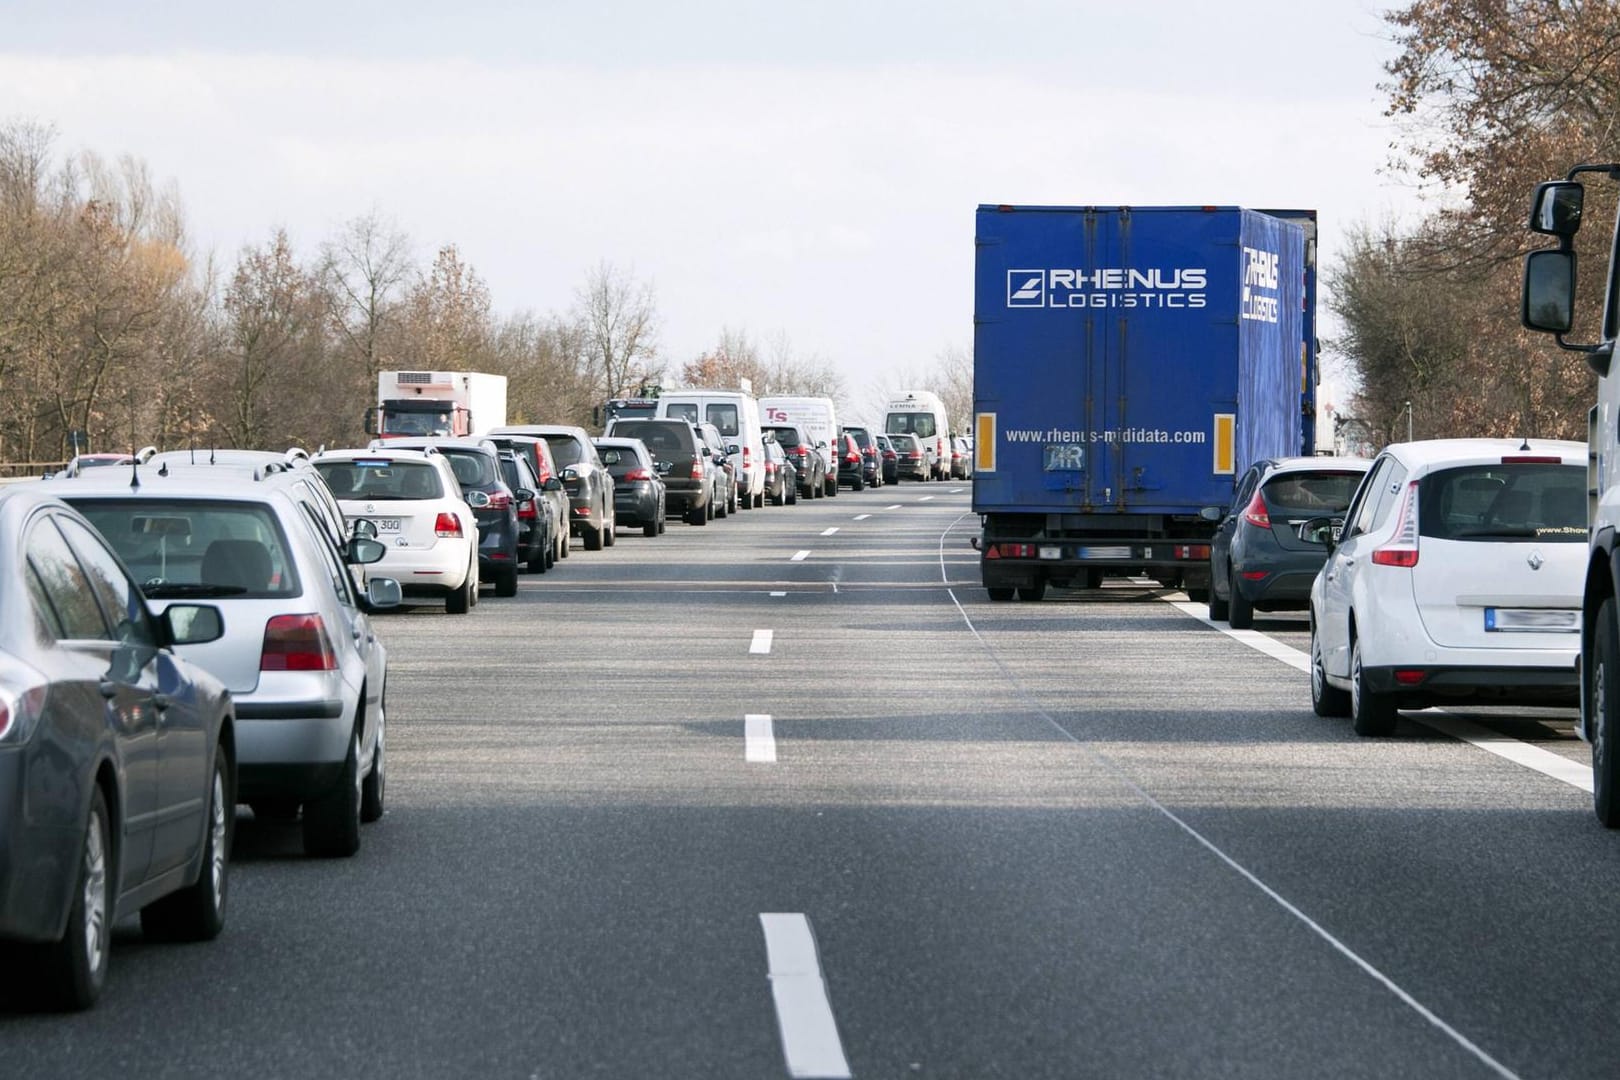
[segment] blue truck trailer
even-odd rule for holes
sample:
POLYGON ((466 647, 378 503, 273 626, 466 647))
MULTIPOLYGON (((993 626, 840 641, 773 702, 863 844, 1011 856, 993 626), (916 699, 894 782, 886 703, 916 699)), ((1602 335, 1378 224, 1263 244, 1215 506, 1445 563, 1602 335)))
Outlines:
POLYGON ((1313 452, 1302 414, 1315 407, 1314 275, 1307 272, 1307 212, 1268 213, 1234 207, 1052 207, 991 205, 978 208, 976 232, 973 507, 983 523, 978 543, 982 581, 993 600, 1040 599, 1048 585, 1095 588, 1104 574, 1143 574, 1207 597, 1210 538, 1231 497, 1234 479, 1256 459, 1313 452))

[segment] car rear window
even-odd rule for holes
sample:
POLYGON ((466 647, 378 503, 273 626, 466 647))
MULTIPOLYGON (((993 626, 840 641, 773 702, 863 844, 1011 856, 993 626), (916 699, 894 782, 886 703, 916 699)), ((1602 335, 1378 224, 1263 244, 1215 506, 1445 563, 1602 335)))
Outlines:
POLYGON ((1316 515, 1342 512, 1346 510, 1364 474, 1359 471, 1346 471, 1294 472, 1278 475, 1266 481, 1262 486, 1263 497, 1268 507, 1276 510, 1316 515))
POLYGON ((695 450, 695 442, 692 429, 683 423, 666 421, 644 421, 616 422, 612 432, 616 436, 641 440, 655 460, 668 460, 677 455, 691 456, 695 450))
POLYGON ((545 438, 552 451, 554 461, 559 470, 585 461, 584 452, 575 438, 565 435, 547 435, 545 438))
POLYGON ((344 460, 318 463, 314 466, 339 500, 430 500, 444 497, 443 484, 438 470, 431 465, 420 461, 400 461, 388 458, 344 460))
POLYGON ((237 597, 258 598, 296 596, 301 590, 279 521, 271 507, 255 502, 171 500, 146 498, 135 500, 68 499, 91 522, 124 561, 147 596, 155 598, 198 597, 237 597))
POLYGON ((791 448, 799 445, 800 441, 796 429, 779 427, 772 427, 765 429, 774 432, 776 440, 781 446, 791 448))
POLYGON ((461 450, 445 447, 440 450, 449 462, 456 479, 464 489, 491 487, 499 482, 496 459, 490 454, 473 450, 461 450))
POLYGON ((1460 467, 1433 472, 1420 482, 1419 527, 1420 535, 1446 539, 1491 541, 1514 540, 1584 543, 1587 537, 1586 469, 1583 465, 1514 463, 1460 467))

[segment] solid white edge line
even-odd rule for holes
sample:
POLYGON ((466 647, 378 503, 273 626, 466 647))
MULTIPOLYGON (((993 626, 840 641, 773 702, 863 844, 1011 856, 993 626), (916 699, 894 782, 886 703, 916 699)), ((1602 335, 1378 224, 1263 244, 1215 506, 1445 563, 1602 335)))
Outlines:
MULTIPOLYGON (((946 593, 971 633, 1032 712, 1043 719, 1061 736, 1112 773, 1140 799, 1243 878, 1412 1010, 1504 1080, 1521 1080, 1517 1075, 1410 995, 1391 979, 1221 849, 1154 797, 1109 755, 1083 742, 1059 723, 1022 684, 975 626, 952 587, 946 593)), ((970 514, 963 514, 946 526, 939 543, 939 557, 942 579, 948 581, 944 555, 944 536, 970 514)))
POLYGON ((800 550, 793 555, 790 559, 790 561, 801 562, 808 558, 811 553, 810 550, 800 550))
POLYGON ((745 763, 775 763, 777 759, 776 744, 774 736, 772 716, 767 714, 746 714, 744 718, 745 724, 745 763))
POLYGON ((763 913, 759 916, 766 943, 768 971, 786 1066, 790 1076, 807 1080, 848 1080, 851 1075, 826 989, 813 933, 808 919, 803 913, 763 913))
POLYGON ((755 629, 753 634, 749 649, 750 655, 766 655, 770 653, 772 645, 774 633, 771 629, 755 629))
MULTIPOLYGON (((1493 731, 1487 727, 1454 715, 1442 709, 1422 711, 1402 711, 1402 716, 1494 755, 1589 793, 1593 792, 1593 780, 1590 768, 1547 750, 1493 731)), ((1206 606, 1188 601, 1166 600, 1170 605, 1196 620, 1252 648, 1307 674, 1310 670, 1309 655, 1272 639, 1258 631, 1233 629, 1208 618, 1206 606)))
POLYGON ((855 521, 861 521, 869 519, 872 515, 870 514, 859 514, 852 519, 855 521))
POLYGON ((839 527, 831 527, 821 532, 821 536, 826 537, 831 536, 839 532, 839 527))

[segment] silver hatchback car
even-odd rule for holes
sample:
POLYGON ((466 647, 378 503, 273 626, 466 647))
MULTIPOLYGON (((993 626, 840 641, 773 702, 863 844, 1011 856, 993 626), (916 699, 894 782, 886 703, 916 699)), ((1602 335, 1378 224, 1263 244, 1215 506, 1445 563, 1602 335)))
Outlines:
POLYGON ((373 577, 362 594, 348 567, 376 562, 386 550, 361 523, 340 550, 327 524, 298 490, 296 474, 179 466, 106 469, 45 485, 92 522, 129 566, 152 608, 161 611, 169 602, 204 600, 221 608, 227 630, 217 642, 179 646, 176 651, 225 682, 237 704, 238 798, 261 816, 290 819, 302 811, 303 846, 310 855, 351 855, 360 847, 359 824, 382 816, 385 790, 385 708, 387 653, 367 614, 399 604, 399 584, 391 578, 373 577))

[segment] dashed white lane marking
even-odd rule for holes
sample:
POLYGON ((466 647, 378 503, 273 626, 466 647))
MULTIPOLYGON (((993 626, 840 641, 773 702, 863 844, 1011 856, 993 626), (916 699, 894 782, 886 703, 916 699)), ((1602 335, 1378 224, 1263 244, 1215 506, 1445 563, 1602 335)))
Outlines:
POLYGON ((902 508, 902 504, 892 504, 884 509, 893 510, 902 508))
POLYGON ((784 597, 787 595, 786 591, 770 591, 769 596, 773 598, 779 598, 784 597))
POLYGON ((777 759, 772 717, 767 714, 745 714, 745 763, 775 763, 777 759))
POLYGON ((799 913, 761 913, 760 918, 766 942, 769 976, 788 1074, 796 1078, 821 1078, 825 1080, 846 1080, 852 1075, 841 1044, 818 957, 815 940, 807 917, 799 913))
POLYGON ((926 495, 928 496, 923 496, 918 499, 919 502, 930 501, 935 497, 932 495, 926 495))
POLYGON ((773 640, 774 632, 769 629, 755 629, 748 653, 755 655, 765 655, 770 653, 773 640))
POLYGON ((853 521, 861 521, 869 519, 872 515, 870 514, 862 514, 854 516, 853 521))
POLYGON ((791 557, 790 561, 801 562, 808 558, 811 552, 808 550, 800 550, 791 557))
POLYGON ((949 493, 955 494, 964 492, 966 490, 962 488, 957 488, 955 489, 949 489, 949 493))
POLYGON ((832 536, 840 531, 838 527, 830 527, 822 532, 820 535, 824 537, 832 536))
MULTIPOLYGON (((1590 768, 1534 745, 1497 733, 1486 727, 1439 710, 1403 712, 1403 716, 1497 756, 1590 793, 1594 790, 1590 768)), ((1236 630, 1208 618, 1206 605, 1171 600, 1171 605, 1191 617, 1262 653, 1307 674, 1311 671, 1309 654, 1276 641, 1256 630, 1236 630)))

